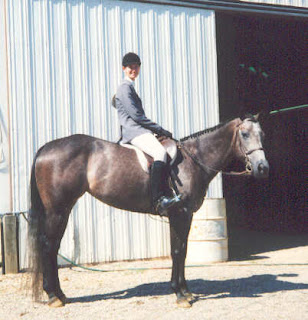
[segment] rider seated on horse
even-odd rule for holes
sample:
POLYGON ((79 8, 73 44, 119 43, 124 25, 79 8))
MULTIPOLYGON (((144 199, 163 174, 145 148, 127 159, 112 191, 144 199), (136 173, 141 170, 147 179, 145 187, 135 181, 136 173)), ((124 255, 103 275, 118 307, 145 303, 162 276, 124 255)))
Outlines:
POLYGON ((129 143, 137 147, 154 159, 150 173, 150 178, 153 207, 155 212, 162 215, 167 209, 177 202, 180 201, 178 197, 169 197, 164 194, 164 187, 168 179, 167 160, 167 153, 165 149, 155 136, 154 134, 161 136, 165 136, 172 139, 172 134, 156 123, 147 118, 143 109, 141 100, 135 90, 134 85, 135 80, 138 76, 140 71, 141 61, 137 54, 130 52, 122 58, 122 66, 125 76, 124 80, 118 87, 115 98, 115 103, 121 127, 121 143, 129 143))

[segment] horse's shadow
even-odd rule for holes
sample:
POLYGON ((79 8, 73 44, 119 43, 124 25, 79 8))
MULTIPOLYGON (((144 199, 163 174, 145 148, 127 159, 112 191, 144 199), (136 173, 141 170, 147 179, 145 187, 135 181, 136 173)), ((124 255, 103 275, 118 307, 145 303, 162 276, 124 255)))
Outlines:
MULTIPOLYGON (((299 274, 285 274, 277 275, 265 274, 263 275, 257 275, 246 278, 235 279, 233 280, 211 281, 200 279, 187 281, 189 288, 195 296, 195 301, 206 299, 211 299, 245 297, 250 298, 260 297, 262 294, 275 292, 308 289, 308 283, 297 283, 278 280, 278 277, 297 277, 299 274)), ((77 297, 68 299, 68 303, 77 303, 92 302, 111 299, 128 299, 134 297, 161 296, 172 294, 169 282, 154 282, 145 284, 125 290, 117 291, 105 294, 100 294, 88 296, 77 297)))

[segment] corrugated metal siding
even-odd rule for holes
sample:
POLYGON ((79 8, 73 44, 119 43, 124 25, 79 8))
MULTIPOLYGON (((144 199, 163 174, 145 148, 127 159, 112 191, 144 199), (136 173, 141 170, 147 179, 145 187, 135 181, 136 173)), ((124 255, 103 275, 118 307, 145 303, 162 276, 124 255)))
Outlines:
POLYGON ((8 142, 9 138, 9 129, 8 125, 9 121, 8 119, 9 115, 8 108, 8 99, 7 76, 7 61, 6 38, 6 34, 4 20, 5 22, 4 7, 4 3, 0 1, 0 23, 4 24, 0 28, 0 212, 12 211, 11 196, 11 192, 9 170, 9 146, 8 142))
POLYGON ((248 2, 266 4, 277 5, 290 6, 297 7, 308 8, 308 0, 239 0, 243 2, 248 2))
MULTIPOLYGON (((13 211, 24 211, 28 209, 28 187, 32 161, 37 149, 48 141, 75 133, 84 133, 113 141, 117 140, 119 127, 116 113, 110 105, 111 98, 122 78, 121 57, 125 52, 134 51, 140 54, 142 61, 142 72, 135 86, 143 101, 147 115, 172 132, 179 138, 218 123, 218 96, 216 63, 215 12, 190 9, 115 1, 37 1, 7 0, 8 53, 9 87, 11 117, 13 192, 13 211)), ((86 195, 74 207, 60 250, 62 254, 79 263, 146 258, 169 255, 169 228, 167 223, 156 217, 125 212, 109 207, 86 195)), ((21 266, 27 266, 26 241, 26 224, 21 217, 21 266)), ((220 176, 212 184, 208 194, 212 197, 222 197, 220 176)))

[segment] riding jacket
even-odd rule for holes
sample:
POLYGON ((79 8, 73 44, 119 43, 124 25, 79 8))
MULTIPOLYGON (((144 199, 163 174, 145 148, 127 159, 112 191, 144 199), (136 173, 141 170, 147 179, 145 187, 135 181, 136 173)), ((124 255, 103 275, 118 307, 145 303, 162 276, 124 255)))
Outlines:
POLYGON ((118 88, 115 98, 115 103, 121 127, 121 136, 120 143, 127 143, 136 137, 145 133, 153 133, 160 134, 163 130, 161 126, 147 118, 145 114, 144 110, 142 106, 142 102, 134 88, 133 82, 125 78, 118 88))

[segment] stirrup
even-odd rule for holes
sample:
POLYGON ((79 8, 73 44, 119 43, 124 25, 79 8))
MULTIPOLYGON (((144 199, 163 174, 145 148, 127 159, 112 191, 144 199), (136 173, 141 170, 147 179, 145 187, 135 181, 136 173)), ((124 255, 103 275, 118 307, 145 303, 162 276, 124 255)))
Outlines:
POLYGON ((177 203, 179 203, 181 200, 181 195, 176 195, 172 198, 164 196, 160 197, 157 201, 155 205, 155 211, 161 216, 168 216, 167 210, 171 207, 177 203))

